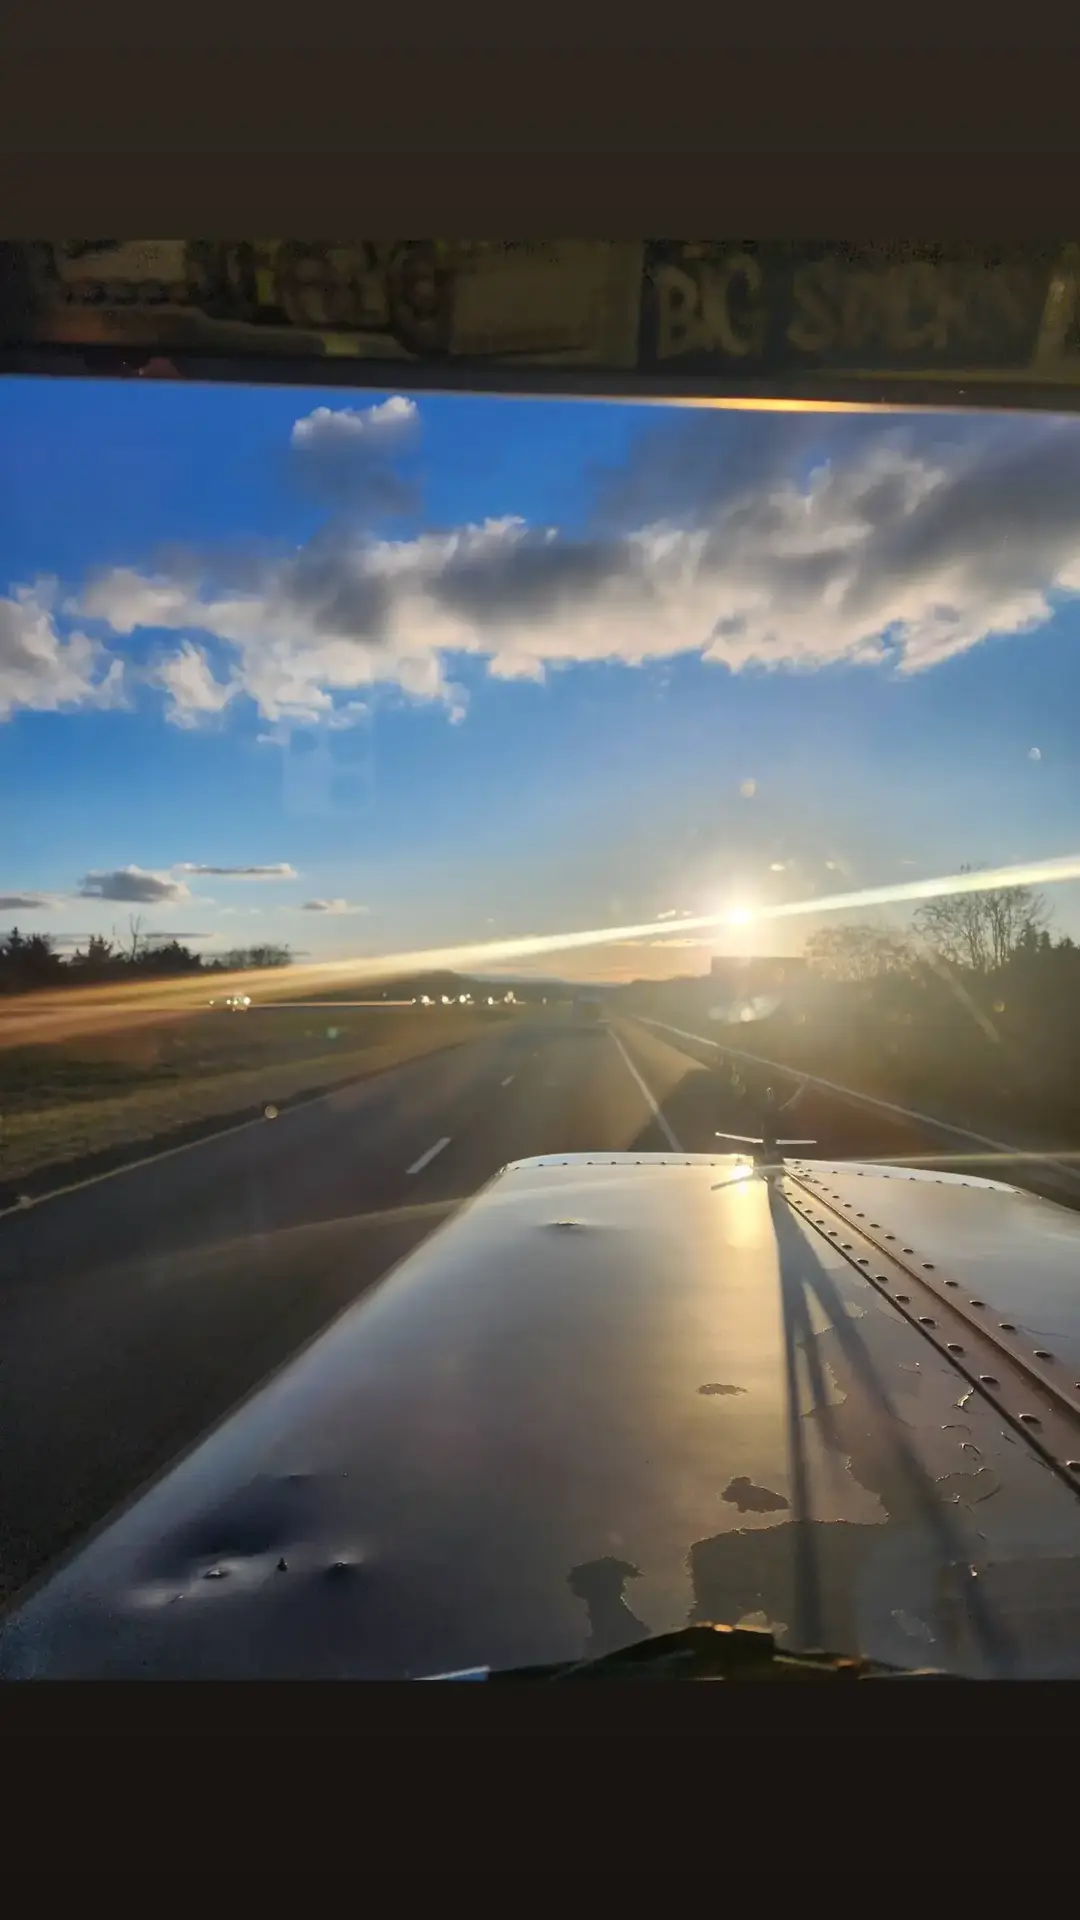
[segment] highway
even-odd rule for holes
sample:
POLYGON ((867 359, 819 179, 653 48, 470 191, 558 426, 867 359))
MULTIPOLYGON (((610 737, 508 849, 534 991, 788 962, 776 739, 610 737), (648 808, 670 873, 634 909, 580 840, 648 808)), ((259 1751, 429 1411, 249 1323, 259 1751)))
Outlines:
MULTIPOLYGON (((355 1083, 292 1109, 0 1216, 0 1597, 18 1588, 195 1440, 350 1304, 509 1161, 548 1152, 727 1150, 715 1129, 753 1130, 749 1097, 695 1058, 689 1044, 628 1018, 583 1031, 556 1013, 523 1017, 486 1035, 355 1083)), ((888 1116, 868 1114, 812 1094, 801 1098, 786 1131, 816 1135, 819 1154, 893 1155, 920 1151, 918 1130, 888 1116)))

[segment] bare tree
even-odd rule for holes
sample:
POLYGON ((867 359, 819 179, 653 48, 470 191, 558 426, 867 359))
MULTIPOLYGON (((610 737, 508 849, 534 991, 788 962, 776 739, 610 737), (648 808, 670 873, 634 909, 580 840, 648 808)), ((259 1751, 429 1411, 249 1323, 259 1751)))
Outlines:
POLYGON ((840 982, 865 983, 912 972, 913 957, 909 944, 904 938, 888 929, 866 924, 846 924, 825 926, 810 937, 806 944, 806 957, 810 968, 822 978, 840 982))
POLYGON ((118 934, 116 928, 112 929, 118 952, 122 958, 132 965, 137 961, 146 944, 143 932, 143 916, 128 915, 128 933, 125 940, 118 934))
MULTIPOLYGON (((1043 899, 1029 887, 1020 887, 955 894, 926 902, 915 915, 914 926, 919 939, 951 965, 986 975, 1003 967, 1028 934, 1038 933, 1050 918, 1043 899)), ((961 872, 976 871, 968 865, 961 872)))
POLYGON ((981 896, 985 904, 992 955, 992 966, 996 970, 1004 966, 1026 936, 1037 936, 1046 928, 1050 915, 1043 898, 1028 886, 1022 888, 993 890, 981 896))

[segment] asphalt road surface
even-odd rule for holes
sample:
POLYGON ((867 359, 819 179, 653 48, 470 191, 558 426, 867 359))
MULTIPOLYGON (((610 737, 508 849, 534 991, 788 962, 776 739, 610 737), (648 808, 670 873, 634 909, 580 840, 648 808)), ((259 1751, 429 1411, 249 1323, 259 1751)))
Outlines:
MULTIPOLYGON (((18 1588, 205 1432, 511 1160, 555 1152, 732 1150, 714 1138, 717 1127, 753 1132, 752 1099, 673 1043, 630 1019, 583 1031, 558 1016, 528 1018, 261 1121, 0 1217, 0 1597, 18 1588)), ((817 1133, 821 1153, 879 1155, 917 1151, 904 1127, 848 1112, 837 1121, 815 1100, 788 1131, 817 1133)))

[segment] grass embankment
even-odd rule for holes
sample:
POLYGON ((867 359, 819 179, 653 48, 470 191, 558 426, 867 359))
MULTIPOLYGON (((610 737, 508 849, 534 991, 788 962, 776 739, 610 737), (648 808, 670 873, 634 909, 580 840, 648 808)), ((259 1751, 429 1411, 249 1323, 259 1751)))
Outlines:
POLYGON ((1075 1043, 1066 1032, 1051 1046, 1044 1035, 1011 1028, 1007 1018, 981 1019, 966 1005, 955 1002, 916 1018, 908 1010, 881 1015, 853 990, 824 994, 793 1011, 782 1008, 759 1019, 729 1024, 714 1018, 709 983, 693 981, 637 995, 634 1008, 733 1050, 740 1050, 965 1129, 1012 1142, 1021 1148, 1059 1154, 1080 1149, 1080 1080, 1075 1043))
POLYGON ((35 1046, 0 1046, 0 1179, 5 1186, 26 1176, 130 1148, 132 1155, 171 1134, 227 1120, 412 1059, 490 1028, 493 1017, 475 1009, 307 1007, 268 1003, 235 1013, 218 1007, 142 1020, 127 1031, 78 1035, 35 1046))

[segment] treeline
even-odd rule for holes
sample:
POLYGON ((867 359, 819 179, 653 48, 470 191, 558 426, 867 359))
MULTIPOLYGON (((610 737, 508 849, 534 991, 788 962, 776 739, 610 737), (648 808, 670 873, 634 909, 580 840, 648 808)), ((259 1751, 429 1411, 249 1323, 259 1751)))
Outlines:
POLYGON ((923 904, 906 929, 870 924, 826 924, 806 942, 805 961, 775 999, 723 1007, 715 983, 707 979, 637 985, 627 993, 630 1005, 730 1045, 990 1134, 1021 1134, 1063 1150, 1080 1145, 1080 946, 1072 937, 1055 935, 1045 901, 1027 887, 958 893, 923 904))
POLYGON ((288 946, 261 944, 204 957, 177 940, 162 940, 136 932, 124 944, 96 935, 69 954, 62 953, 48 934, 25 935, 16 927, 0 938, 0 994, 16 994, 48 988, 82 986, 132 978, 169 977, 284 967, 293 957, 288 946))
POLYGON ((1080 1129, 1080 946, 1069 936, 1054 937, 1045 900, 1026 887, 954 894, 922 905, 905 932, 866 925, 826 926, 807 942, 808 991, 781 1015, 787 1056, 811 1069, 990 1132, 1011 1122, 1060 1134, 1070 1143, 1080 1129))

